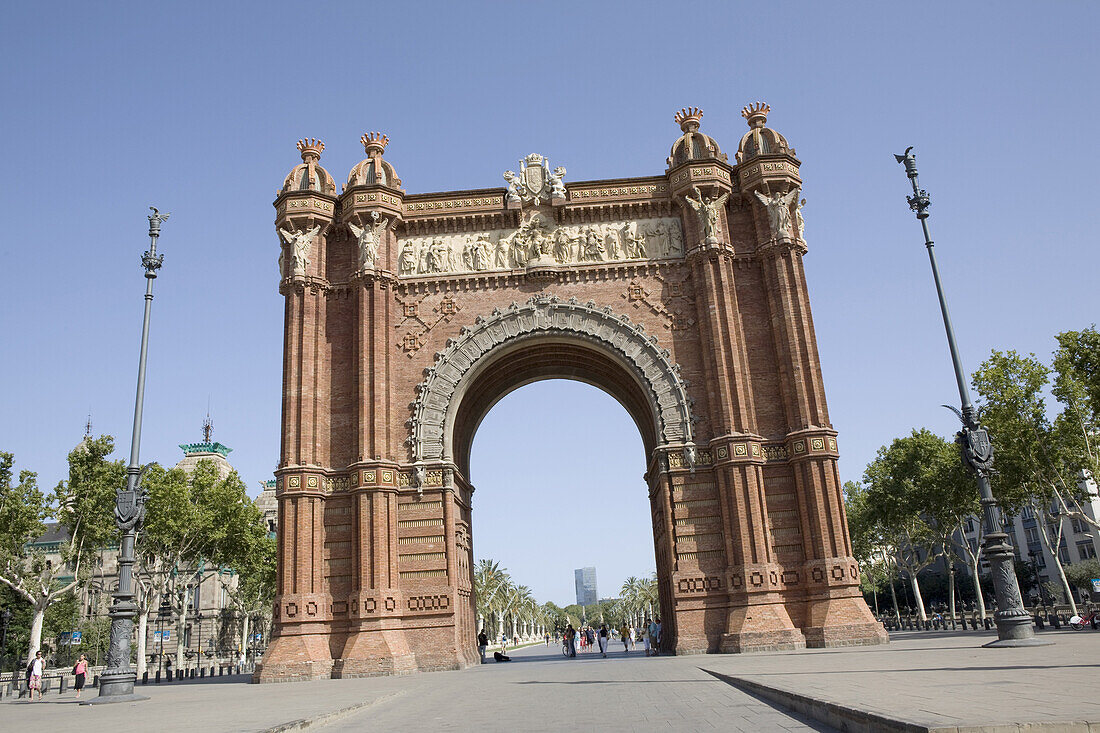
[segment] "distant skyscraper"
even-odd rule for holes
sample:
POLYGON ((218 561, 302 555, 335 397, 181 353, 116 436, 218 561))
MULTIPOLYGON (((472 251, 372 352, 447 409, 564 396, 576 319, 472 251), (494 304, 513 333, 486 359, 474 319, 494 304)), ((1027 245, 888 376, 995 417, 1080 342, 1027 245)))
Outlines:
POLYGON ((593 566, 575 570, 575 581, 577 604, 584 606, 595 604, 598 600, 596 570, 593 566))

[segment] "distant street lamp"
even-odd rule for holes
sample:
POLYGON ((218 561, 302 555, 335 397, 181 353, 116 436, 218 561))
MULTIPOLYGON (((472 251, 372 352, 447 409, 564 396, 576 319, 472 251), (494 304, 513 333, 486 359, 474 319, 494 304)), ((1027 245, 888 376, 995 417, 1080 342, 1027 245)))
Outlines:
POLYGON ((121 550, 118 558, 119 584, 109 615, 112 620, 109 646, 107 654, 107 668, 101 678, 99 697, 84 704, 124 702, 149 699, 134 693, 136 674, 130 664, 133 622, 137 609, 134 602, 133 573, 135 537, 144 517, 145 495, 138 485, 142 471, 138 461, 140 444, 149 328, 153 283, 162 264, 163 255, 158 255, 156 249, 162 223, 170 216, 150 206, 153 213, 148 216, 150 247, 142 257, 147 285, 146 290, 130 457, 125 488, 120 488, 116 495, 115 518, 121 534, 121 550))
POLYGON ((980 425, 976 410, 970 400, 966 374, 962 366, 940 278, 927 222, 930 199, 927 191, 919 188, 915 158, 909 146, 903 155, 894 155, 898 163, 903 164, 913 189, 913 195, 906 199, 921 224, 938 296, 961 402, 961 412, 949 406, 962 420, 963 428, 956 436, 963 462, 976 476, 984 519, 983 552, 990 565, 997 609, 994 615, 999 639, 984 646, 1022 646, 1045 645, 1053 643, 1035 638, 1031 620, 1024 607, 1014 568, 1014 553, 1002 526, 1001 516, 991 490, 989 477, 993 461, 993 447, 987 431, 980 425))

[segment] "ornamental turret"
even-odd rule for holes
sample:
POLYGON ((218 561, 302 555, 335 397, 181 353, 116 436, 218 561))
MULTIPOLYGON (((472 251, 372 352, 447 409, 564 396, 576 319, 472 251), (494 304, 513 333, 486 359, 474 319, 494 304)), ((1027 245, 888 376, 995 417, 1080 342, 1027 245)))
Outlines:
POLYGON ((368 276, 378 272, 397 272, 396 238, 395 229, 402 217, 404 190, 394 167, 382 157, 390 139, 382 132, 367 132, 361 138, 367 157, 352 168, 341 197, 343 217, 354 251, 354 275, 368 276))
POLYGON ((802 184, 799 174, 800 163, 784 136, 766 126, 770 106, 762 102, 756 102, 742 108, 742 115, 748 123, 749 131, 742 137, 737 154, 739 179, 742 198, 753 209, 759 247, 778 244, 795 244, 801 247, 803 243, 799 198, 802 184))
POLYGON ((276 208, 276 224, 280 239, 281 248, 279 263, 281 283, 324 280, 325 266, 324 241, 335 210, 336 200, 334 179, 318 162, 325 145, 320 140, 307 138, 298 141, 297 146, 302 158, 302 163, 294 167, 286 178, 274 204, 276 208))
POLYGON ((681 137, 676 140, 667 159, 668 168, 666 173, 673 198, 683 206, 683 216, 685 253, 690 256, 692 252, 730 246, 729 230, 726 212, 726 203, 733 191, 731 169, 717 142, 699 130, 703 111, 696 107, 688 107, 680 110, 674 117, 682 132, 681 137))

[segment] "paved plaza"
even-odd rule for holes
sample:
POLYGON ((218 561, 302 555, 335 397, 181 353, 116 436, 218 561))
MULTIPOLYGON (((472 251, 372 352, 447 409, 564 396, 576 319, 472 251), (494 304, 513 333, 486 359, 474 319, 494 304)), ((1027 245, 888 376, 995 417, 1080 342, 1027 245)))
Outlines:
POLYGON ((1041 636, 1057 643, 1052 646, 1017 649, 983 649, 979 645, 996 637, 988 632, 896 632, 887 646, 744 655, 709 655, 645 658, 640 650, 624 656, 621 645, 612 645, 608 660, 587 652, 566 660, 558 647, 535 646, 516 651, 510 664, 490 663, 470 670, 405 676, 249 686, 241 678, 143 687, 151 699, 140 703, 93 707, 77 705, 72 692, 41 703, 11 702, 0 705, 0 729, 77 730, 94 733, 120 730, 255 731, 309 729, 330 732, 404 728, 413 721, 424 730, 539 731, 582 730, 635 731, 747 731, 830 730, 989 731, 1100 731, 1100 695, 1096 694, 1100 632, 1045 632, 1041 636), (803 714, 785 708, 787 704, 800 704, 803 714))

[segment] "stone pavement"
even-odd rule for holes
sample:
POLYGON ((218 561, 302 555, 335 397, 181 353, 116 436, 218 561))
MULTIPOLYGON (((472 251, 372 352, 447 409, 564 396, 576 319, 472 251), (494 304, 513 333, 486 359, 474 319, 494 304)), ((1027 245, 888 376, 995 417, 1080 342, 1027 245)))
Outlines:
POLYGON ((487 664, 470 670, 394 677, 252 686, 229 678, 138 688, 152 699, 132 704, 93 707, 76 705, 71 692, 42 703, 12 702, 0 705, 0 730, 79 730, 83 733, 115 733, 119 730, 262 731, 297 721, 296 727, 330 732, 413 727, 426 730, 545 731, 604 729, 612 731, 744 731, 831 730, 825 724, 782 708, 798 694, 818 703, 815 715, 847 709, 855 711, 849 719, 824 718, 849 730, 1018 731, 1020 721, 1043 724, 1043 730, 1100 731, 1100 632, 1042 632, 1055 646, 1016 649, 981 649, 980 644, 996 637, 984 632, 899 632, 887 646, 755 654, 644 658, 640 650, 625 658, 618 644, 606 660, 593 653, 566 660, 555 645, 517 650, 510 664, 487 664), (734 686, 756 685, 751 695, 734 686), (336 720, 320 717, 337 712, 336 720))
MULTIPOLYGON (((909 723, 928 730, 1015 730, 1021 722, 1044 724, 1052 730, 1100 730, 1100 632, 1063 630, 1038 632, 1040 638, 1056 642, 1051 646, 1016 648, 981 648, 982 644, 996 639, 996 632, 892 632, 890 645, 860 648, 808 650, 794 654, 759 654, 739 656, 707 656, 699 666, 721 675, 909 723)), ((784 699, 782 693, 770 699, 784 699)))

